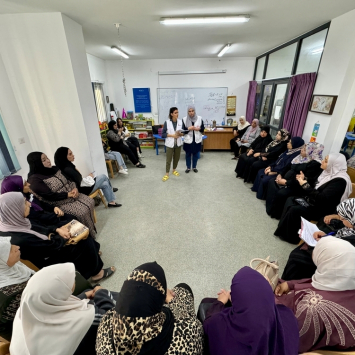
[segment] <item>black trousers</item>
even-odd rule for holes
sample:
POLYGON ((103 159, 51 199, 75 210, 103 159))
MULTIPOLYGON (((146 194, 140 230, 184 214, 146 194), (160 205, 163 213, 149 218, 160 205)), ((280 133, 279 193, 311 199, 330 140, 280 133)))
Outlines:
POLYGON ((138 148, 140 153, 142 153, 139 141, 136 137, 129 137, 126 142, 127 142, 131 143, 134 147, 138 148))
POLYGON ((231 152, 235 152, 236 147, 237 145, 236 141, 238 138, 239 137, 234 137, 230 140, 230 144, 231 152))
POLYGON ((139 161, 138 158, 137 150, 136 149, 131 143, 127 142, 126 141, 127 145, 123 144, 120 144, 117 150, 119 152, 128 156, 129 160, 133 163, 131 164, 137 165, 139 161))

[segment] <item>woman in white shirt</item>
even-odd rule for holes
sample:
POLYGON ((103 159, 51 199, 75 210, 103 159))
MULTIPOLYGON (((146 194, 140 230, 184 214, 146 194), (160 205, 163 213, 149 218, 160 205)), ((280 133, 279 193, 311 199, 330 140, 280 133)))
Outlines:
POLYGON ((143 158, 143 157, 139 141, 136 137, 131 136, 131 134, 127 128, 123 125, 123 122, 121 118, 119 118, 118 117, 117 122, 118 129, 122 128, 122 132, 124 133, 126 142, 129 146, 131 145, 135 147, 137 151, 137 154, 139 158, 143 158))

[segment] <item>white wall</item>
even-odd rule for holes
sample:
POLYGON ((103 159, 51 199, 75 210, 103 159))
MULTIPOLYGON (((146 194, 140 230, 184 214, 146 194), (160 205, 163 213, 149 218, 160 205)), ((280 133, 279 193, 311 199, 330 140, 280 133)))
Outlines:
POLYGON ((237 108, 236 113, 237 117, 245 114, 246 105, 249 83, 252 77, 255 63, 255 58, 250 58, 202 59, 168 59, 146 60, 124 60, 124 68, 127 90, 127 98, 123 92, 121 64, 120 60, 110 61, 106 61, 106 75, 108 84, 106 87, 110 100, 118 109, 121 115, 122 107, 127 111, 134 111, 134 105, 132 88, 146 87, 150 88, 152 108, 152 114, 145 114, 145 116, 150 117, 157 113, 157 88, 205 87, 228 87, 228 95, 237 95, 237 108), (173 75, 165 76, 158 76, 158 71, 176 71, 199 70, 211 70, 213 69, 228 69, 226 74, 173 75))
POLYGON ((351 35, 355 30, 355 10, 354 10, 332 20, 322 58, 314 91, 314 94, 334 95, 338 95, 338 99, 332 116, 309 112, 304 130, 303 137, 305 141, 309 141, 311 136, 312 130, 315 123, 320 122, 320 129, 318 134, 317 141, 325 145, 325 153, 334 152, 339 151, 342 143, 353 112, 355 107, 355 37, 351 35))
MULTIPOLYGON (((32 150, 44 151, 53 161, 53 156, 56 149, 61 146, 68 146, 75 152, 77 159, 76 164, 84 175, 94 170, 98 173, 107 173, 105 165, 97 121, 92 120, 96 114, 91 87, 90 78, 81 27, 60 13, 43 13, 41 14, 24 14, 0 15, 0 52, 22 120, 22 124, 27 132, 31 147, 19 146, 20 154, 27 154, 32 150), (91 145, 96 150, 101 159, 93 161, 91 157, 91 145), (98 134, 90 134, 96 129, 98 134)), ((10 130, 9 134, 13 144, 24 134, 16 135, 10 130)), ((10 115, 5 115, 4 120, 7 126, 11 126, 10 115)), ((10 106, 4 103, 2 110, 9 110, 10 106)))

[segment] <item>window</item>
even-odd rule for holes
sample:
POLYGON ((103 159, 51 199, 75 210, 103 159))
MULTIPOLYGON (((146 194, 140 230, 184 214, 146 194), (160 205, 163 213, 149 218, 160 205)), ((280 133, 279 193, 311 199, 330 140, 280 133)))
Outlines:
POLYGON ((258 119, 258 114, 260 103, 261 95, 261 91, 262 85, 258 83, 257 86, 256 92, 255 109, 254 114, 254 118, 258 119))
POLYGON ((280 78, 287 77, 291 75, 296 51, 297 43, 294 43, 270 54, 267 67, 266 78, 280 78))
POLYGON ((261 57, 257 62, 257 68, 255 78, 256 81, 261 81, 263 78, 265 62, 266 57, 261 57))
POLYGON ((263 88, 262 93, 263 93, 262 97, 261 110, 260 108, 259 119, 260 123, 265 124, 267 124, 267 120, 269 108, 270 100, 271 99, 272 85, 263 85, 263 88))
POLYGON ((284 106, 287 89, 287 84, 285 83, 283 84, 277 84, 276 87, 275 94, 273 102, 273 106, 270 118, 270 125, 272 126, 279 127, 281 121, 283 109, 284 106))
POLYGON ((298 61, 296 74, 299 74, 313 72, 317 72, 323 51, 328 29, 323 30, 318 32, 302 40, 302 44, 298 61))
POLYGON ((108 121, 108 117, 106 107, 105 98, 103 90, 103 84, 101 83, 92 83, 94 94, 98 119, 98 121, 103 122, 108 121))
POLYGON ((18 161, 16 156, 12 145, 3 122, 1 115, 0 116, 0 179, 2 179, 6 176, 13 174, 21 168, 18 161))

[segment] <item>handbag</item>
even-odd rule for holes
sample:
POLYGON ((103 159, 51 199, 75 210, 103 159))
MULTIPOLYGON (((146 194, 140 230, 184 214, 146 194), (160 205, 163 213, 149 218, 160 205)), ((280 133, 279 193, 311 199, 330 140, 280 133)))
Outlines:
POLYGON ((270 256, 269 255, 266 259, 256 258, 252 259, 250 263, 250 267, 265 277, 265 278, 269 283, 272 288, 273 292, 274 291, 278 283, 279 277, 279 268, 278 261, 270 262, 269 260, 270 256), (255 268, 252 264, 257 261, 259 261, 258 265, 255 268))
POLYGON ((71 222, 65 225, 70 233, 72 237, 66 242, 65 246, 70 245, 74 245, 78 243, 80 241, 88 238, 89 234, 89 230, 87 227, 76 220, 72 220, 71 222))

